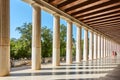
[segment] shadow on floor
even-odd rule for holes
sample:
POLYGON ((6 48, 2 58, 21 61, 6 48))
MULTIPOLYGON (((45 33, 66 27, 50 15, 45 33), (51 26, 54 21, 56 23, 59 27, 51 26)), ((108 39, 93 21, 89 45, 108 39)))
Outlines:
POLYGON ((100 79, 98 80, 120 80, 120 63, 115 69, 109 72, 106 76, 98 78, 100 79))
POLYGON ((82 79, 76 78, 78 79, 54 79, 57 80, 97 80, 99 78, 92 78, 82 79))
POLYGON ((54 72, 50 71, 52 72, 41 72, 27 73, 16 73, 18 72, 14 73, 12 73, 11 72, 10 77, 23 76, 43 76, 56 75, 60 75, 58 76, 65 75, 73 75, 86 74, 99 74, 108 73, 108 71, 76 71, 78 72, 73 71, 65 72, 67 71, 63 72, 54 72))

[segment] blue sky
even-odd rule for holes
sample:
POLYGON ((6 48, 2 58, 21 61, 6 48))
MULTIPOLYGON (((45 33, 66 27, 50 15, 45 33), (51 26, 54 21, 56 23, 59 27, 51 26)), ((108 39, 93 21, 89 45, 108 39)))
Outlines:
MULTIPOLYGON (((20 34, 15 30, 17 26, 18 27, 19 27, 23 25, 23 23, 27 23, 32 22, 32 7, 29 5, 25 3, 21 0, 10 0, 10 37, 13 38, 19 38, 20 36, 20 34)), ((53 29, 53 15, 48 13, 44 11, 42 11, 42 15, 41 19, 42 23, 41 21, 41 26, 46 26, 51 29, 53 29)), ((76 36, 76 28, 74 24, 73 26, 73 33, 74 39, 76 36)), ((62 19, 61 19, 60 23, 63 24, 67 25, 66 24, 66 21, 62 19)))

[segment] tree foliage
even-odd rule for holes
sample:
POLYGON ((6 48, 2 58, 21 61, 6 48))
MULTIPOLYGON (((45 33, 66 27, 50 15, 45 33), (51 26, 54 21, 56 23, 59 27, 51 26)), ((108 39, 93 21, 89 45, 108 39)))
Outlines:
POLYGON ((42 30, 41 34, 41 38, 42 50, 42 56, 43 58, 47 57, 51 57, 52 55, 52 31, 45 26, 46 27, 42 27, 42 28, 41 32, 42 30))
POLYGON ((60 27, 60 56, 64 57, 66 54, 66 35, 67 27, 66 26, 62 24, 60 27))
MULTIPOLYGON (((23 58, 31 58, 31 53, 32 37, 32 24, 30 23, 25 23, 21 26, 16 28, 16 29, 20 34, 21 35, 19 39, 12 38, 11 41, 10 45, 11 47, 10 46, 11 57, 16 59, 23 58)), ((47 26, 43 26, 45 27, 41 27, 41 49, 42 47, 41 51, 42 51, 41 53, 43 58, 47 57, 51 57, 52 55, 52 40, 53 42, 52 33, 53 33, 51 29, 47 28, 47 26)), ((60 56, 64 57, 66 54, 66 36, 67 28, 66 26, 62 24, 61 26, 60 24, 60 56)), ((74 45, 73 50, 72 52, 75 53, 75 47, 74 45)), ((73 44, 75 43, 75 39, 73 37, 73 44)))

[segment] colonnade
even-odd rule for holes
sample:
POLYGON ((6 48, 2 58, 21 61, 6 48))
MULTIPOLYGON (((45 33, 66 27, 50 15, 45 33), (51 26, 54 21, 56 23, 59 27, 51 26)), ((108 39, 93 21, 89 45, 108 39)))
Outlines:
MULTIPOLYGON (((117 50, 119 46, 115 46, 118 44, 116 43, 105 36, 99 33, 89 29, 85 27, 81 27, 84 25, 76 24, 77 28, 76 43, 76 62, 87 61, 87 60, 100 59, 111 55, 112 51, 119 51, 117 50), (84 40, 83 49, 83 53, 81 52, 82 50, 82 46, 81 48, 82 44, 81 45, 82 37, 82 28, 84 28, 84 38, 83 42, 84 40), (112 48, 115 47, 113 46, 117 47, 112 50, 109 48, 112 48), (88 32, 91 35, 89 36, 88 37, 88 32), (110 41, 112 45, 111 46, 111 47, 110 46, 110 41)), ((40 53, 41 49, 40 51, 41 48, 40 41, 40 30, 37 29, 41 29, 40 28, 40 24, 41 20, 40 12, 41 12, 40 6, 34 5, 33 6, 33 29, 36 29, 36 30, 33 30, 32 34, 33 33, 37 33, 39 34, 38 35, 37 34, 33 34, 32 36, 32 40, 33 40, 32 44, 38 43, 39 43, 39 47, 38 44, 35 46, 35 45, 31 48, 37 47, 39 48, 32 51, 32 56, 34 56, 34 58, 32 58, 32 64, 35 64, 33 65, 32 65, 32 69, 36 70, 40 69, 41 62, 40 58, 41 52, 40 53), (38 40, 38 42, 33 42, 36 40, 38 40), (36 37, 38 36, 39 35, 39 37, 36 37), (36 8, 37 6, 37 10, 36 8), (38 31, 39 31, 38 33, 37 30, 38 31), (39 57, 38 55, 39 53, 39 57), (34 11, 35 10, 37 11, 34 11), (35 27, 37 28, 34 28, 35 27), (38 65, 35 65, 36 64, 38 65)), ((53 67, 61 65, 60 64, 60 18, 61 16, 59 14, 55 13, 53 15, 54 18, 53 23, 53 52, 52 61, 53 67)), ((72 64, 72 57, 73 59, 72 52, 72 26, 74 22, 72 20, 68 19, 66 20, 67 22, 67 33, 66 50, 66 64, 72 64)))
MULTIPOLYGON (((76 24, 77 25, 76 46, 76 62, 78 62, 96 59, 100 59, 111 55, 112 51, 120 52, 120 45, 111 39, 101 34, 89 29, 85 27, 81 27, 84 25, 76 24), (83 56, 83 60, 82 57, 82 43, 81 45, 82 37, 82 28, 84 28, 84 35, 83 56), (89 36, 87 35, 90 34, 89 36)), ((9 0, 0 0, 0 76, 4 76, 9 74, 10 70, 10 34, 9 13, 9 0)), ((35 70, 39 70, 41 67, 41 26, 41 10, 40 6, 34 5, 34 4, 32 5, 33 11, 33 18, 32 35, 32 69, 35 70)), ((60 15, 56 13, 54 13, 53 16, 54 16, 53 27, 53 51, 52 62, 53 66, 59 66, 60 64, 60 15)), ((68 19, 67 22, 67 33, 66 50, 66 63, 69 64, 67 65, 72 64, 72 27, 73 21, 68 19)))

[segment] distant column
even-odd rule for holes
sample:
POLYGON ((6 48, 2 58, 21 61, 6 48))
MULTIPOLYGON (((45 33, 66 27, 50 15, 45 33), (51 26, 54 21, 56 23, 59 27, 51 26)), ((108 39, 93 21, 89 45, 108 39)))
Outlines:
POLYGON ((97 33, 94 32, 94 59, 97 59, 97 33))
POLYGON ((87 61, 88 59, 88 30, 86 29, 84 29, 84 43, 83 56, 83 61, 87 61))
POLYGON ((102 35, 98 34, 98 58, 101 58, 101 36, 102 35))
POLYGON ((108 42, 108 38, 106 41, 106 47, 107 51, 106 52, 106 56, 108 56, 108 44, 109 46, 108 42))
POLYGON ((32 69, 35 70, 39 70, 41 67, 41 27, 40 29, 41 25, 41 8, 35 5, 33 5, 33 20, 32 33, 32 69))
POLYGON ((53 25, 54 23, 53 30, 53 57, 52 55, 53 61, 52 59, 53 63, 53 66, 57 66, 60 65, 60 16, 59 16, 56 14, 54 14, 54 18, 53 25))
POLYGON ((102 35, 101 37, 101 58, 105 57, 104 56, 104 40, 102 35))
POLYGON ((112 40, 111 49, 112 53, 114 50, 114 42, 112 40))
POLYGON ((76 41, 76 62, 80 62, 82 57, 82 53, 81 50, 82 52, 81 45, 81 26, 77 26, 77 30, 76 41))
POLYGON ((66 46, 67 44, 66 49, 67 49, 66 52, 66 63, 68 64, 72 64, 72 23, 73 22, 69 21, 67 23, 67 42, 66 46))
POLYGON ((107 38, 107 57, 109 53, 109 40, 107 38))
POLYGON ((109 41, 108 45, 109 43, 108 48, 109 51, 108 55, 109 57, 111 53, 110 48, 111 44, 109 39, 109 41))
POLYGON ((93 33, 94 32, 90 31, 90 35, 89 42, 89 60, 93 60, 93 33))
POLYGON ((110 57, 112 53, 111 46, 111 39, 109 43, 110 44, 109 47, 109 55, 110 57))
POLYGON ((104 36, 104 57, 106 57, 106 38, 104 36))
POLYGON ((0 76, 4 76, 9 75, 10 71, 10 5, 9 7, 10 1, 8 0, 0 0, 0 76))

